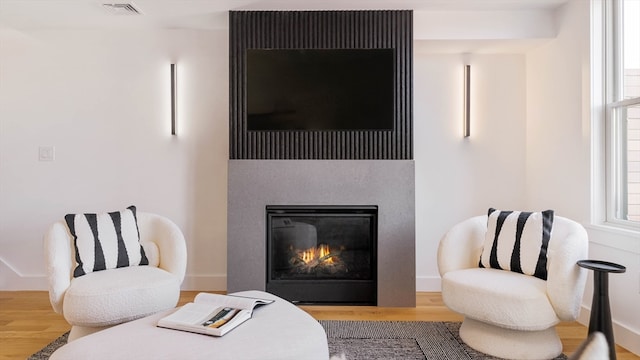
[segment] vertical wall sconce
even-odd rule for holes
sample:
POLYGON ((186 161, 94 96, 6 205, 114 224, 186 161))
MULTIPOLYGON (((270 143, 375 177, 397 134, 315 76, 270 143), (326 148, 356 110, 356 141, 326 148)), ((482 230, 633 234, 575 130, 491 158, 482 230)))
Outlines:
POLYGON ((172 63, 170 66, 171 86, 171 134, 176 136, 176 121, 177 99, 177 77, 176 64, 172 63))
POLYGON ((470 136, 470 71, 471 73, 470 65, 464 65, 464 101, 463 124, 463 134, 465 138, 470 136))

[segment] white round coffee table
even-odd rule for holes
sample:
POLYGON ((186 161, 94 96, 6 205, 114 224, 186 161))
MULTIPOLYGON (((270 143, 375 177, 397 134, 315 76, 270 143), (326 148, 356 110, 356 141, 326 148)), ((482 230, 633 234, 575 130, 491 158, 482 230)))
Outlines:
POLYGON ((286 300, 262 291, 246 291, 233 294, 251 297, 274 299, 274 303, 254 309, 253 317, 222 337, 215 337, 161 328, 156 326, 157 321, 174 310, 166 311, 116 326, 82 337, 63 346, 52 354, 50 360, 99 359, 223 359, 249 360, 253 359, 294 360, 304 359, 315 360, 328 360, 329 356, 326 333, 321 325, 308 314, 286 300))

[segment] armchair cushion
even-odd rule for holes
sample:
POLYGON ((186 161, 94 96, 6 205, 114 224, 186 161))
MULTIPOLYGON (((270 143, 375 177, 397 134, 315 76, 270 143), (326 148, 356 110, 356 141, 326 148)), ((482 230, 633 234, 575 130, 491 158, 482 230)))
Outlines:
POLYGON ((73 273, 74 278, 96 271, 139 265, 149 265, 144 249, 140 243, 140 237, 137 223, 135 206, 131 206, 122 211, 97 214, 66 214, 65 219, 74 241, 76 261, 77 265, 73 273))
POLYGON ((121 323, 149 315, 159 311, 174 307, 179 298, 181 279, 177 276, 157 267, 147 266, 140 267, 127 267, 90 273, 73 280, 64 295, 63 310, 64 317, 70 324, 88 327, 102 327, 121 323))
POLYGON ((470 318, 504 328, 519 330, 543 330, 555 325, 560 321, 548 299, 546 289, 546 282, 538 278, 517 273, 493 269, 473 268, 448 272, 442 277, 442 291, 443 299, 449 308, 470 318))
POLYGON ((501 211, 491 208, 488 212, 487 230, 479 263, 479 267, 507 270, 537 277, 543 280, 547 280, 547 249, 551 234, 554 216, 553 209, 539 212, 501 211))

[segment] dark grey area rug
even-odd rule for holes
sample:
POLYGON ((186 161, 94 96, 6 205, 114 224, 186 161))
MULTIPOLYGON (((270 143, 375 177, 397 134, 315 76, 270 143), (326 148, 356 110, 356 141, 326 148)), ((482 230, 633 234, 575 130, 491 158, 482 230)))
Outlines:
POLYGON ((43 348, 34 354, 30 356, 27 360, 43 360, 48 359, 55 350, 62 346, 66 344, 69 333, 69 331, 54 340, 43 348))
MULTIPOLYGON (((459 337, 460 322, 422 322, 400 321, 320 321, 327 333, 330 355, 340 358, 342 354, 346 360, 418 359, 437 360, 497 360, 497 358, 478 352, 467 346, 459 337)), ((566 359, 566 355, 560 355, 557 360, 566 359)))
MULTIPOLYGON (((401 321, 346 321, 320 320, 327 334, 330 355, 345 360, 419 360, 497 360, 497 358, 475 351, 462 342, 458 334, 460 323, 456 322, 423 322, 401 321)), ((56 339, 41 350, 28 358, 28 360, 41 360, 48 359, 55 350, 66 343, 68 332, 56 339)), ((566 359, 566 355, 560 355, 557 360, 566 359)))

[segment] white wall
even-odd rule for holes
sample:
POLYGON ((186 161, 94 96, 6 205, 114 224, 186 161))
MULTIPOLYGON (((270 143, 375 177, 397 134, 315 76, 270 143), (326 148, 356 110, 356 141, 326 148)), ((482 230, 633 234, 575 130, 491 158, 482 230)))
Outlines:
POLYGON ((440 291, 440 281, 436 259, 437 246, 442 235, 453 225, 469 217, 486 213, 489 207, 508 209, 522 209, 525 205, 525 77, 525 55, 501 54, 487 54, 470 56, 431 53, 429 45, 416 41, 414 51, 414 149, 416 172, 416 238, 417 290, 422 291, 440 291), (472 94, 471 135, 468 139, 463 137, 463 66, 466 60, 471 66, 471 90, 472 94))
MULTIPOLYGON (((590 79, 590 1, 573 0, 557 11, 558 34, 557 38, 527 53, 527 124, 526 189, 527 205, 538 208, 547 207, 555 209, 558 215, 569 217, 581 222, 587 227, 590 241, 589 257, 623 264, 628 268, 626 273, 609 275, 610 298, 616 341, 628 349, 640 355, 640 312, 637 305, 640 301, 640 237, 636 234, 612 231, 591 223, 593 202, 592 193, 599 182, 598 178, 592 178, 592 149, 591 145, 592 128, 596 128, 591 122, 590 82, 595 79, 590 79)), ((587 323, 593 290, 591 273, 583 301, 582 323, 587 323)))
POLYGON ((0 289, 45 289, 42 238, 48 226, 70 212, 100 212, 121 209, 134 203, 142 211, 155 212, 173 219, 183 231, 188 243, 189 263, 185 288, 224 289, 226 285, 226 165, 228 157, 228 36, 226 31, 144 30, 100 31, 36 31, 25 33, 3 29, 0 36, 0 289), (169 93, 169 65, 173 60, 178 63, 178 137, 170 136, 169 93), (55 146, 55 162, 38 162, 38 146, 55 146))

